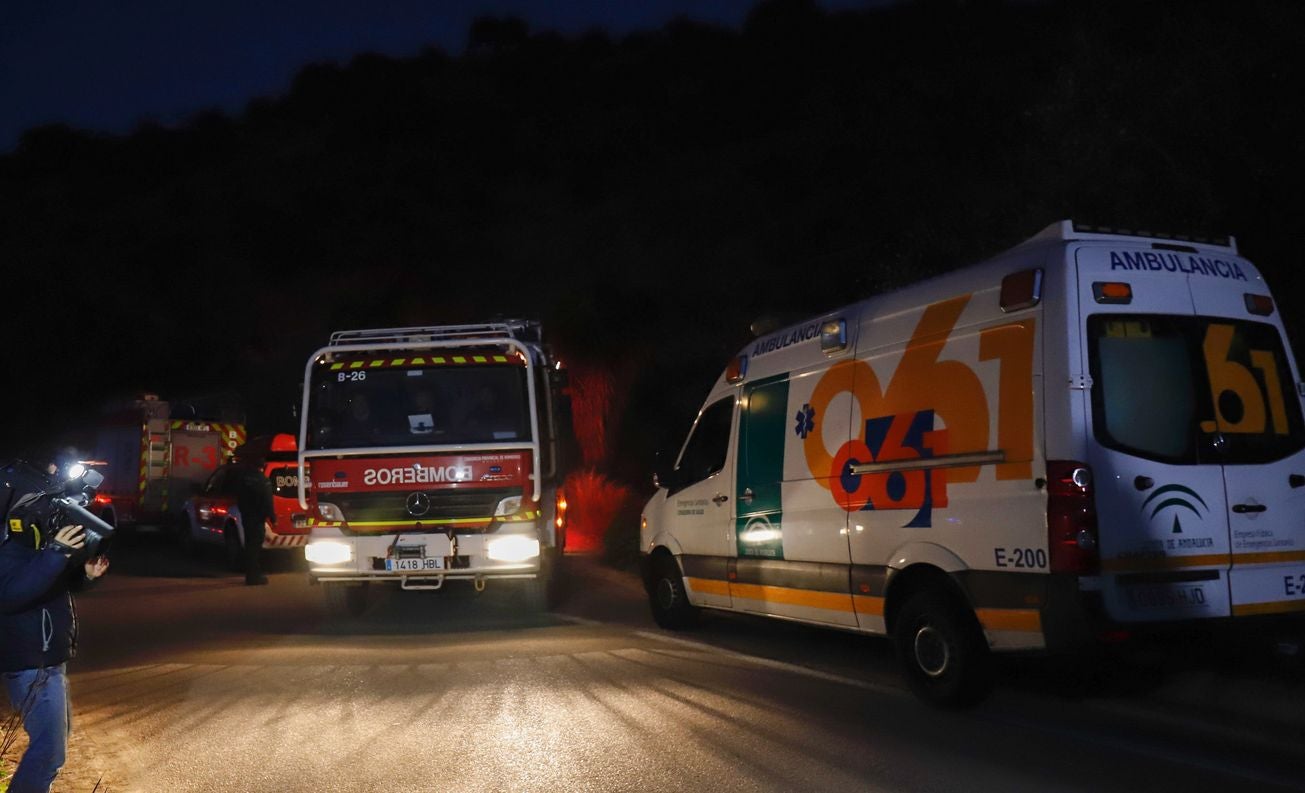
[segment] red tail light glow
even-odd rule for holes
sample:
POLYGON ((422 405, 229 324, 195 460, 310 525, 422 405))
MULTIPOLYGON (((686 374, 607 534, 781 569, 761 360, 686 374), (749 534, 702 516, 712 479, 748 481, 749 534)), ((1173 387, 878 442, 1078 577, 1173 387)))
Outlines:
POLYGON ((1100 568, 1096 513, 1094 503, 1091 471, 1086 464, 1073 461, 1047 461, 1047 480, 1048 500, 1047 513, 1049 562, 1052 573, 1069 573, 1081 575, 1096 575, 1100 568))

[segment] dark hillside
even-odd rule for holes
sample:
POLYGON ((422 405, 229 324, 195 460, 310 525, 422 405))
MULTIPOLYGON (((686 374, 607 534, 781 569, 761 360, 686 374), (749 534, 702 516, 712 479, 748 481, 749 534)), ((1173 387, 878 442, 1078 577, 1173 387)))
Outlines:
POLYGON ((705 387, 762 313, 817 310, 992 254, 1064 216, 1137 227, 1235 233, 1268 275, 1294 328, 1305 315, 1292 238, 1305 209, 1301 192, 1305 6, 1294 2, 915 2, 876 11, 831 14, 797 0, 762 3, 739 32, 685 22, 615 41, 598 32, 570 40, 503 19, 478 22, 461 57, 433 51, 414 59, 362 56, 345 65, 309 65, 281 97, 254 101, 238 118, 208 113, 175 130, 147 126, 121 139, 55 127, 32 130, 0 165, 0 225, 10 336, 3 403, 7 446, 40 442, 109 394, 146 388, 168 393, 242 392, 256 432, 286 427, 305 357, 334 328, 533 315, 551 324, 571 361, 613 384, 607 455, 640 477, 651 447, 678 440, 705 387))

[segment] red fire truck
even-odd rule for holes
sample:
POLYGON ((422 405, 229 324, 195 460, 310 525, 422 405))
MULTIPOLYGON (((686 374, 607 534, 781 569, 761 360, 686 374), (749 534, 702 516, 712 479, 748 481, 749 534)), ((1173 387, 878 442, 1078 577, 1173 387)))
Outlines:
POLYGON ((236 448, 245 442, 246 430, 243 421, 212 421, 175 416, 171 405, 151 393, 112 407, 104 415, 96 433, 95 459, 106 480, 95 501, 94 511, 110 524, 126 527, 141 526, 168 527, 175 522, 186 500, 197 491, 210 474, 229 459, 236 448))
POLYGON ((557 488, 565 473, 570 423, 560 367, 542 343, 539 324, 517 320, 483 324, 338 332, 308 359, 301 416, 299 496, 304 510, 312 503, 310 539, 305 549, 312 581, 323 585, 329 604, 358 614, 364 607, 368 584, 396 585, 406 590, 442 588, 449 580, 464 580, 482 592, 489 582, 517 587, 532 608, 545 608, 554 568, 565 544, 565 501, 557 488))

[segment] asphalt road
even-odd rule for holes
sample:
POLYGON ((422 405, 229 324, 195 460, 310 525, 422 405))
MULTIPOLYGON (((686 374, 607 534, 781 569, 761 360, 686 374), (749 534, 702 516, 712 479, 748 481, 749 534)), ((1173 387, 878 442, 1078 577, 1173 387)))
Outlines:
POLYGON ((598 791, 645 790, 814 791, 1305 790, 1305 734, 1277 719, 1232 721, 1159 706, 1105 674, 1093 690, 1059 685, 1057 670, 1036 662, 1004 665, 1002 685, 983 707, 960 714, 932 711, 906 693, 892 668, 890 647, 882 640, 733 615, 712 617, 693 633, 670 635, 654 627, 633 576, 572 559, 570 597, 554 614, 525 616, 504 592, 381 593, 360 619, 333 618, 292 560, 275 563, 270 587, 245 588, 213 560, 192 561, 149 543, 122 552, 104 584, 80 599, 82 650, 71 671, 76 723, 69 762, 57 791, 201 791, 598 791))

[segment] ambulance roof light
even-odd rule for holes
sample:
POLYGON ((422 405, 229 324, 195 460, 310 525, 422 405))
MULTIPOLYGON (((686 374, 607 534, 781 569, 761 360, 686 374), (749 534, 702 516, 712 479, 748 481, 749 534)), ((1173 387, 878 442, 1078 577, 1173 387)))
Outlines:
POLYGON ((846 319, 838 318, 822 323, 820 342, 822 352, 828 355, 843 351, 847 348, 847 340, 846 319))
POLYGON ((1000 308, 1005 313, 1023 310, 1037 305, 1041 299, 1043 271, 1040 267, 1009 274, 1001 280, 1000 301, 1000 308))
POLYGON ((748 358, 746 355, 739 355, 731 361, 727 368, 725 375, 726 381, 731 384, 736 384, 742 381, 746 377, 748 358))
POLYGON ((1245 293, 1244 296, 1245 305, 1249 313, 1261 316, 1267 316, 1272 314, 1274 310, 1274 301, 1270 296, 1245 293))
POLYGON ((1130 304, 1132 299, 1131 285, 1123 282, 1094 282, 1093 287, 1094 298, 1098 304, 1130 304))
POLYGON ((1095 234, 1153 239, 1172 240, 1229 248, 1236 252, 1235 239, 1230 235, 1198 235, 1141 229, 1134 229, 1096 225, 1074 221, 1072 225, 1072 231, 1077 234, 1095 234))
POLYGON ((1070 220, 1061 220, 1049 225, 1025 243, 1030 243, 1050 240, 1065 241, 1097 238, 1102 239, 1139 238, 1151 240, 1169 240, 1192 243, 1222 248, 1233 254, 1237 253, 1236 239, 1231 235, 1196 235, 1098 225, 1070 220))

